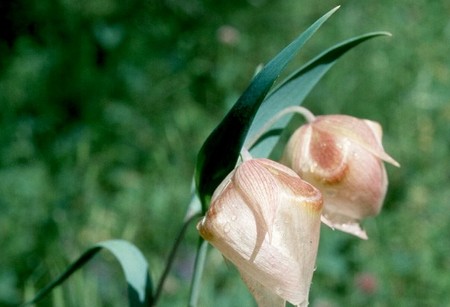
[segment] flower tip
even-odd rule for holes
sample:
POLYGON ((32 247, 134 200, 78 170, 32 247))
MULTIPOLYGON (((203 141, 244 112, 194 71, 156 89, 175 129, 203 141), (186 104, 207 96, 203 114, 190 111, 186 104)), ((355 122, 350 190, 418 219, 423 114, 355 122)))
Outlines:
POLYGON ((321 215, 321 222, 326 225, 333 230, 335 230, 333 223, 323 215, 321 215))
POLYGON ((386 153, 380 158, 386 162, 397 167, 400 167, 400 165, 397 161, 387 154, 386 153))
POLYGON ((366 231, 362 229, 360 224, 356 221, 352 221, 343 223, 339 223, 333 222, 323 215, 321 217, 321 222, 328 226, 329 227, 333 230, 338 230, 355 236, 366 241, 368 238, 366 231))
POLYGON ((400 162, 399 164, 396 160, 392 159, 392 161, 390 161, 391 164, 397 167, 401 167, 400 162))

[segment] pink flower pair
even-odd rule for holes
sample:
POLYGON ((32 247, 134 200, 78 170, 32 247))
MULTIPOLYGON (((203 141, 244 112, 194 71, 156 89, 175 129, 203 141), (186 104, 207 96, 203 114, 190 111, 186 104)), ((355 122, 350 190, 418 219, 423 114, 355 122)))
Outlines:
POLYGON ((225 178, 212 197, 211 205, 206 215, 197 226, 202 237, 213 245, 238 268, 242 277, 260 306, 284 306, 286 301, 297 306, 306 306, 317 254, 321 220, 329 226, 363 238, 367 238, 359 223, 362 219, 379 214, 385 196, 388 182, 383 160, 397 166, 397 162, 384 152, 381 141, 382 134, 380 124, 343 115, 318 116, 294 132, 286 147, 281 164, 267 159, 251 159, 243 162, 225 178))

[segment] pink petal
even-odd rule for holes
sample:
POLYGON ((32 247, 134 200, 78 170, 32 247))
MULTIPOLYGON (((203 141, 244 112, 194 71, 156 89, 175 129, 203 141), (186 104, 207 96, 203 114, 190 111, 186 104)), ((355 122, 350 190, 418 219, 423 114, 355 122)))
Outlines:
POLYGON ((396 166, 400 165, 385 152, 381 142, 381 127, 378 123, 371 121, 359 119, 351 116, 343 115, 327 115, 325 116, 318 116, 312 124, 314 128, 334 135, 338 138, 347 138, 381 159, 396 166))

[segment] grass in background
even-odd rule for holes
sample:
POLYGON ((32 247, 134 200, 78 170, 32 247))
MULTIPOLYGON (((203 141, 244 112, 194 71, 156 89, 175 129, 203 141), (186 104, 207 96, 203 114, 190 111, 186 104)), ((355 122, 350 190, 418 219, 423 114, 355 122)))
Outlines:
MULTIPOLYGON (((400 169, 388 168, 390 185, 384 209, 379 217, 365 223, 369 236, 369 241, 360 241, 347 235, 323 229, 316 273, 313 280, 311 306, 390 306, 397 304, 408 306, 438 306, 449 300, 450 239, 450 216, 447 211, 450 179, 450 63, 448 42, 450 38, 449 4, 444 1, 342 1, 277 1, 228 1, 224 3, 209 1, 119 1, 59 2, 46 0, 31 4, 21 1, 2 5, 0 53, 1 150, 0 155, 0 306, 10 306, 44 285, 89 246, 104 239, 123 238, 135 243, 145 254, 151 266, 153 277, 158 278, 186 209, 196 154, 204 140, 248 83, 257 65, 266 61, 315 19, 337 4, 343 6, 310 41, 296 63, 301 63, 317 52, 346 38, 373 30, 385 30, 393 33, 393 38, 379 38, 361 46, 342 58, 312 92, 305 105, 317 113, 345 113, 378 121, 384 126, 385 149, 403 165, 400 169)), ((110 257, 103 255, 65 284, 62 289, 38 306, 122 306, 126 301, 120 269, 110 257)), ((235 271, 226 266, 217 251, 211 249, 206 268, 200 306, 251 305, 252 300, 235 271)), ((187 300, 196 234, 193 226, 167 282, 160 306, 184 306, 187 300)))

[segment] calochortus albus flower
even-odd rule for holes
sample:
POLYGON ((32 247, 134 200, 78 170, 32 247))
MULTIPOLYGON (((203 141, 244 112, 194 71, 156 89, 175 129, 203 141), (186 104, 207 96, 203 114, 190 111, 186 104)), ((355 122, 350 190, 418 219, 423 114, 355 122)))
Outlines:
POLYGON ((319 238, 322 197, 320 191, 301 179, 294 171, 276 162, 266 159, 252 159, 244 162, 228 175, 215 191, 212 197, 211 205, 205 216, 197 226, 201 236, 215 247, 230 261, 235 265, 260 306, 285 306, 286 301, 297 306, 306 306, 316 259, 319 238))
POLYGON ((319 189, 323 193, 324 207, 322 221, 334 228, 350 233, 366 240, 368 236, 358 223, 364 218, 377 215, 380 211, 385 197, 388 181, 383 160, 398 167, 400 165, 384 151, 382 144, 382 130, 380 125, 375 122, 344 115, 329 115, 317 117, 307 124, 302 126, 293 133, 287 145, 281 162, 290 167, 304 179, 319 189))

